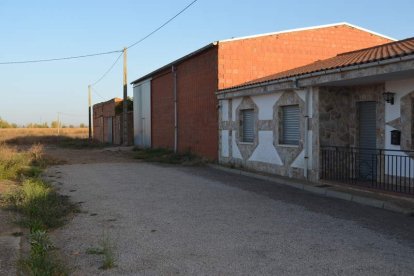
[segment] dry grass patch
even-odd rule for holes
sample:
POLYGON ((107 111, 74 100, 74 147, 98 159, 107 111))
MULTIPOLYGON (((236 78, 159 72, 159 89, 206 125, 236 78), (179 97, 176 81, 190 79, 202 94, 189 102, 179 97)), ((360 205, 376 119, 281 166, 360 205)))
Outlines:
POLYGON ((53 251, 53 246, 50 242, 47 235, 47 230, 62 225, 67 215, 77 211, 77 206, 70 203, 67 197, 58 194, 57 192, 50 184, 43 181, 40 176, 43 171, 49 163, 43 153, 43 146, 39 144, 34 144, 26 151, 20 151, 15 147, 11 147, 2 143, 0 146, 0 181, 3 185, 10 184, 13 186, 6 194, 1 194, 0 201, 3 207, 17 211, 22 215, 19 223, 30 230, 30 242, 31 246, 29 256, 23 258, 20 262, 22 270, 29 275, 66 275, 65 269, 56 257, 53 251))
POLYGON ((0 143, 3 142, 8 145, 24 147, 30 146, 36 144, 53 145, 65 148, 83 149, 92 148, 102 148, 108 145, 92 140, 91 142, 88 138, 88 128, 69 128, 61 129, 59 136, 56 129, 46 128, 31 129, 29 128, 19 128, 17 129, 0 129, 0 143))
MULTIPOLYGON (((13 129, 0 129, 0 141, 5 141, 13 139, 20 137, 29 137, 52 136, 59 136, 56 128, 15 128, 13 129)), ((74 138, 88 138, 88 128, 64 128, 60 130, 60 136, 64 136, 74 138)))

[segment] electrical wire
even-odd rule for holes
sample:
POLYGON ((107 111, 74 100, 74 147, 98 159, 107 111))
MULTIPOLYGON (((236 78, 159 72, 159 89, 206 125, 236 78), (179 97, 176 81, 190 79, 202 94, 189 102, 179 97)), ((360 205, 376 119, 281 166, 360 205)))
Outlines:
MULTIPOLYGON (((34 60, 12 61, 0 62, 0 65, 23 64, 36 63, 47 62, 67 60, 85 58, 103 55, 107 55, 117 53, 123 53, 123 50, 112 50, 114 51, 103 52, 83 55, 63 57, 58 58, 42 59, 34 60)), ((151 36, 164 27, 185 11, 199 0, 194 0, 160 26, 150 33, 139 40, 131 44, 127 49, 131 48, 142 42, 151 36)), ((112 68, 116 64, 117 60, 118 62, 119 56, 113 66, 106 72, 102 78, 102 80, 105 76, 112 68)), ((96 83, 100 81, 100 78, 96 83)))
MULTIPOLYGON (((194 0, 186 6, 176 14, 165 22, 160 26, 139 40, 127 47, 125 48, 127 49, 131 48, 137 45, 145 40, 154 34, 172 21, 198 1, 199 0, 194 0)), ((91 84, 92 88, 94 86, 107 76, 107 74, 112 70, 119 60, 122 55, 123 55, 123 50, 122 53, 117 57, 115 61, 110 67, 98 80, 91 84)), ((95 92, 96 94, 102 98, 104 98, 103 97, 96 93, 96 90, 95 92)))
POLYGON ((98 80, 91 84, 91 86, 93 86, 100 82, 102 79, 106 77, 106 76, 113 68, 117 63, 122 55, 123 55, 123 52, 121 52, 121 54, 117 57, 115 61, 109 68, 98 80))
POLYGON ((67 60, 83 58, 98 56, 103 55, 107 55, 115 53, 123 52, 123 50, 113 50, 115 51, 104 52, 91 54, 75 56, 64 57, 58 58, 44 59, 34 60, 16 61, 0 62, 0 65, 21 64, 36 63, 47 62, 56 61, 67 60))
POLYGON ((193 1, 172 17, 169 19, 164 23, 153 31, 139 40, 133 43, 129 46, 126 48, 128 49, 133 47, 142 42, 149 37, 161 29, 168 24, 185 11, 198 1, 199 0, 195 0, 193 1))
POLYGON ((92 86, 91 87, 93 92, 99 97, 104 100, 106 99, 104 97, 99 94, 101 93, 97 93, 99 92, 92 86))

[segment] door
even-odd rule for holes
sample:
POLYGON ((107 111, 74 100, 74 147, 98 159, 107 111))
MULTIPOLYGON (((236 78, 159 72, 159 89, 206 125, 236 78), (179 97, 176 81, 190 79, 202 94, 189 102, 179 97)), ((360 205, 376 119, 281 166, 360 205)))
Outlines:
POLYGON ((372 180, 376 178, 376 164, 377 166, 376 157, 376 102, 358 102, 359 128, 359 148, 360 146, 359 155, 359 178, 362 180, 372 180))
POLYGON ((112 117, 108 117, 107 120, 107 124, 108 128, 107 133, 107 142, 112 144, 113 142, 113 124, 112 124, 113 122, 112 117))
POLYGON ((147 80, 135 86, 134 87, 134 96, 133 100, 134 106, 134 144, 141 148, 147 148, 151 147, 151 81, 147 80))

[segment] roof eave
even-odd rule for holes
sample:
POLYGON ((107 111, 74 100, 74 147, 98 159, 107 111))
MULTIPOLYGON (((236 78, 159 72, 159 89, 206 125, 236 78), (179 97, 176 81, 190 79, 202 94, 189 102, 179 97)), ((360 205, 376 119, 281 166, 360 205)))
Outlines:
POLYGON ((155 70, 131 82, 130 84, 135 84, 154 76, 154 75, 163 71, 186 60, 207 50, 214 47, 218 44, 218 41, 215 41, 201 48, 186 55, 155 70))

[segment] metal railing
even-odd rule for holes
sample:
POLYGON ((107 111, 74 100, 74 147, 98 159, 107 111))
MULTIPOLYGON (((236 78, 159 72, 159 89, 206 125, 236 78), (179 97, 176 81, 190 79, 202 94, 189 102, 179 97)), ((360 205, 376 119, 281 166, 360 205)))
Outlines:
POLYGON ((321 146, 321 167, 320 175, 322 179, 347 183, 349 184, 407 194, 414 195, 414 151, 363 148, 328 146, 321 146))

